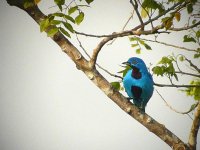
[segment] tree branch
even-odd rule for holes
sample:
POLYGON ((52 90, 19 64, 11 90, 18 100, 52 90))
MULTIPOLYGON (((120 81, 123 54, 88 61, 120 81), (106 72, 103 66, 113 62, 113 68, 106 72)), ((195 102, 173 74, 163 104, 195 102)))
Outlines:
POLYGON ((196 74, 194 74, 186 72, 181 71, 177 71, 174 73, 182 74, 183 75, 187 75, 191 76, 198 77, 200 78, 200 75, 196 74))
MULTIPOLYGON (((96 66, 97 64, 97 68, 98 67, 105 72, 111 76, 122 79, 123 81, 123 77, 116 75, 110 72, 97 63, 96 66)), ((81 47, 84 52, 88 57, 89 58, 91 59, 90 55, 89 55, 83 46, 77 35, 76 33, 76 35, 77 39, 80 47, 81 47)))
POLYGON ((134 1, 133 3, 133 0, 130 0, 130 2, 132 5, 137 15, 142 27, 141 30, 144 30, 144 24, 141 16, 138 10, 138 4, 136 0, 134 0, 134 1), (135 2, 135 5, 134 3, 135 2))
POLYGON ((189 109, 189 110, 182 112, 183 111, 179 111, 174 108, 169 104, 168 103, 164 98, 158 91, 156 88, 156 91, 161 98, 170 109, 175 112, 179 114, 187 114, 194 110, 198 105, 198 103, 193 106, 194 107, 189 109))
MULTIPOLYGON (((115 38, 120 37, 131 35, 139 35, 137 36, 143 35, 147 35, 152 34, 158 32, 158 30, 163 28, 165 26, 163 25, 159 25, 150 30, 144 31, 142 30, 144 26, 147 25, 152 22, 156 20, 162 16, 169 12, 175 8, 182 3, 180 2, 179 2, 175 4, 167 10, 153 18, 154 19, 150 19, 142 24, 139 25, 132 29, 133 30, 123 31, 118 33, 114 33, 110 36, 103 39, 94 50, 93 53, 92 57, 91 58, 90 64, 93 69, 95 66, 95 62, 96 64, 97 57, 103 46, 109 41, 115 38), (140 28, 141 30, 139 30, 140 28)), ((184 2, 180 7, 184 7, 188 2, 184 2)))
POLYGON ((188 26, 180 28, 171 28, 168 30, 177 31, 181 31, 190 29, 198 26, 199 24, 200 26, 200 21, 198 21, 198 22, 190 26, 188 26))
POLYGON ((196 50, 192 49, 179 46, 167 43, 155 40, 148 39, 142 38, 141 39, 143 40, 156 43, 161 44, 166 46, 170 46, 176 48, 185 50, 190 51, 196 52, 196 50))
POLYGON ((155 86, 162 87, 169 87, 182 88, 196 87, 200 87, 200 85, 183 85, 169 84, 162 84, 154 83, 155 86))
POLYGON ((200 69, 194 64, 193 64, 191 60, 190 60, 185 57, 185 59, 190 65, 192 67, 199 73, 200 73, 200 69))
POLYGON ((200 124, 200 103, 199 103, 196 110, 194 117, 194 118, 191 129, 189 137, 188 145, 189 143, 190 150, 196 150, 197 139, 197 135, 199 130, 200 124))
MULTIPOLYGON (((91 68, 88 64, 88 62, 74 46, 59 32, 52 37, 52 38, 62 49, 73 61, 77 66, 78 69, 82 70, 89 79, 99 88, 114 102, 123 110, 147 128, 148 130, 156 135, 171 147, 175 150, 179 148, 188 149, 187 145, 180 140, 177 136, 170 131, 163 125, 159 123, 151 117, 145 113, 143 114, 137 107, 127 100, 124 96, 114 89, 111 85, 95 68, 91 68)), ((22 8, 24 6, 17 3, 18 4, 14 5, 26 11, 38 24, 43 18, 47 17, 39 10, 40 9, 36 6, 31 7, 26 9, 22 8)), ((6 1, 10 4, 14 1, 10 0, 6 1)), ((108 38, 107 41, 109 40, 108 38)))

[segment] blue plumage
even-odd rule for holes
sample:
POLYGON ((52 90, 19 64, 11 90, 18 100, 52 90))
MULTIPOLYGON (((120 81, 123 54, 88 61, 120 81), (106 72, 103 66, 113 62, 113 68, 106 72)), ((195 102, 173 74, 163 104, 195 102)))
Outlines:
POLYGON ((128 95, 130 99, 133 99, 133 103, 142 110, 145 111, 145 107, 151 97, 153 93, 154 88, 153 85, 153 80, 151 75, 148 71, 146 66, 143 60, 139 58, 135 57, 133 57, 123 64, 126 64, 132 68, 126 73, 126 74, 123 79, 123 83, 125 90, 128 95))

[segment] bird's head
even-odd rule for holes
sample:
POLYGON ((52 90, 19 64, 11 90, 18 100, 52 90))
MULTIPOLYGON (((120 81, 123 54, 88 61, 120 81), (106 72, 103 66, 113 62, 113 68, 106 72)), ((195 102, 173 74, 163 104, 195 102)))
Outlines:
POLYGON ((129 61, 122 63, 125 64, 129 66, 133 69, 139 71, 147 71, 147 68, 143 60, 137 57, 132 57, 127 60, 129 61))

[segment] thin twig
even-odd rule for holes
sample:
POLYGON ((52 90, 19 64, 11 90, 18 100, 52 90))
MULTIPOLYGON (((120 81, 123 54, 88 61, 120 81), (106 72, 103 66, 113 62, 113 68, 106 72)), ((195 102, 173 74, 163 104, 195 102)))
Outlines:
POLYGON ((76 38, 79 44, 79 45, 84 52, 86 54, 88 58, 92 58, 90 56, 85 49, 82 44, 78 37, 77 33, 76 36, 76 38))
POLYGON ((138 10, 138 4, 136 0, 134 0, 134 1, 133 3, 133 0, 130 0, 130 2, 132 5, 135 11, 140 22, 142 27, 141 30, 144 30, 144 23, 140 14, 138 10), (134 3, 135 2, 135 5, 134 3))
POLYGON ((166 46, 170 46, 176 48, 185 50, 189 51, 193 51, 196 52, 196 50, 192 49, 179 46, 171 44, 168 43, 155 40, 148 39, 142 38, 141 39, 143 40, 156 43, 161 44, 166 46))
MULTIPOLYGON (((98 64, 96 64, 97 66, 98 67, 105 72, 111 76, 116 77, 122 79, 123 79, 123 77, 113 74, 98 64)), ((77 42, 78 40, 79 45, 83 51, 88 57, 90 60, 91 58, 89 54, 88 54, 86 50, 83 46, 76 33, 77 42)))
POLYGON ((199 73, 200 73, 200 69, 194 64, 193 64, 191 60, 190 60, 185 57, 185 59, 190 65, 192 67, 199 73))
POLYGON ((124 30, 130 21, 133 17, 134 13, 134 11, 133 11, 128 19, 124 25, 122 29, 123 32, 124 30))
POLYGON ((194 74, 186 72, 181 71, 177 71, 174 73, 182 74, 183 75, 187 75, 191 76, 198 77, 200 78, 200 75, 196 74, 194 74))
MULTIPOLYGON (((114 38, 126 36, 130 35, 134 35, 134 34, 136 31, 137 30, 143 27, 142 26, 142 25, 139 25, 134 28, 130 30, 128 30, 121 32, 115 32, 111 34, 99 35, 90 34, 77 31, 74 32, 77 34, 78 34, 90 37, 103 38, 108 37, 112 38, 109 40, 112 40, 114 38)), ((181 2, 179 2, 175 4, 174 5, 158 15, 151 19, 145 22, 144 23, 143 25, 147 25, 152 22, 158 19, 172 10, 181 4, 181 2)), ((165 26, 162 25, 160 26, 158 26, 152 29, 151 31, 152 33, 155 29, 157 30, 161 29, 165 26)), ((186 4, 188 4, 188 2, 186 2, 182 5, 181 6, 181 7, 185 7, 186 4)), ((145 34, 145 32, 142 33, 145 34)), ((140 34, 142 34, 141 32, 140 34)))
MULTIPOLYGON (((124 30, 130 21, 133 17, 134 13, 134 11, 133 11, 128 19, 122 29, 123 32, 124 30)), ((112 40, 109 44, 108 42, 108 45, 112 45, 113 43, 116 39, 112 40)))
POLYGON ((191 112, 192 111, 197 107, 198 103, 197 102, 192 110, 191 108, 187 111, 183 111, 185 112, 179 111, 177 110, 170 105, 164 98, 156 88, 157 95, 158 94, 168 107, 175 112, 181 114, 187 114, 191 112))
POLYGON ((169 87, 182 88, 187 88, 196 87, 200 87, 200 85, 182 85, 168 84, 162 84, 154 83, 155 86, 162 87, 169 87))
POLYGON ((168 30, 177 31, 182 31, 190 29, 198 26, 199 24, 200 26, 200 21, 198 21, 198 22, 190 26, 188 26, 180 28, 171 28, 168 30))

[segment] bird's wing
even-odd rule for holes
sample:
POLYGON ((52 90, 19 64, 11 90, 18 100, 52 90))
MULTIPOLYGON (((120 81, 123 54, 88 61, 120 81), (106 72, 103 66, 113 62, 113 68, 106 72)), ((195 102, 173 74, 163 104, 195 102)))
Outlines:
POLYGON ((140 100, 142 92, 142 88, 141 88, 137 86, 131 86, 131 90, 135 100, 140 100))

